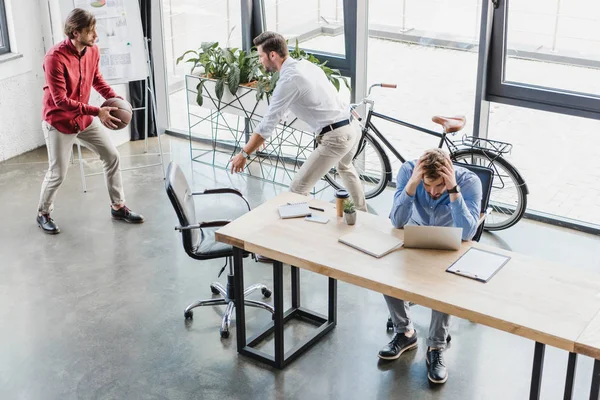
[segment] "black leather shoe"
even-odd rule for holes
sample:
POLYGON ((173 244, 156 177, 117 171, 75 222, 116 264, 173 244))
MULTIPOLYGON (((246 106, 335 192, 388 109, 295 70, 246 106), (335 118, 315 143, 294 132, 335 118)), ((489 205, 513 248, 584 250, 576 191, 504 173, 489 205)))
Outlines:
POLYGON ((114 210, 111 206, 111 214, 113 219, 118 220, 122 220, 129 223, 144 223, 144 218, 143 216, 132 211, 128 207, 124 206, 118 210, 114 210))
POLYGON ((432 349, 427 352, 426 358, 426 362, 428 367, 428 379, 432 382, 438 384, 444 383, 447 381, 448 377, 447 369, 444 363, 443 356, 443 351, 438 349, 432 349))
POLYGON ((417 336, 416 331, 410 338, 406 337, 404 333, 396 333, 390 342, 379 352, 378 357, 385 360, 394 360, 400 357, 401 354, 406 351, 417 348, 417 336))
POLYGON ((44 214, 40 215, 38 214, 37 218, 37 222, 40 228, 42 229, 44 233, 51 234, 56 234, 60 233, 60 229, 59 228, 49 214, 44 214))

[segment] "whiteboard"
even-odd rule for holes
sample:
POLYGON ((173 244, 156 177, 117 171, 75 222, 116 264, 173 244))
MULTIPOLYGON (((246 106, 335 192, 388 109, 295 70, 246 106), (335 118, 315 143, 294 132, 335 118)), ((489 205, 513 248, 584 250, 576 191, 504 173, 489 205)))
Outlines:
MULTIPOLYGON (((66 17, 75 8, 82 8, 94 14, 96 18, 96 30, 98 34, 98 40, 96 44, 100 51, 100 70, 106 81, 110 84, 121 84, 144 79, 149 77, 146 52, 138 0, 59 0, 59 6, 60 18, 53 18, 60 21, 62 31, 66 17)), ((57 40, 61 35, 55 35, 55 43, 64 40, 64 36, 57 40)))

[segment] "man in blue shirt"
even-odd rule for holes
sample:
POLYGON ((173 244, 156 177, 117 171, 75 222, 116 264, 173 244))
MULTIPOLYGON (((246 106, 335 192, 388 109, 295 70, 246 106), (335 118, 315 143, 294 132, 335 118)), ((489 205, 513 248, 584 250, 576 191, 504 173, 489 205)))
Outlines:
MULTIPOLYGON (((425 152, 418 161, 407 161, 401 166, 397 179, 397 186, 390 218, 395 228, 402 228, 406 225, 447 226, 461 227, 463 231, 462 240, 470 240, 476 232, 479 220, 482 196, 482 187, 479 178, 472 172, 464 168, 453 165, 448 155, 440 149, 432 149, 425 152)), ((394 327, 394 335, 393 340, 379 352, 379 358, 387 360, 396 360, 404 351, 417 348, 417 335, 409 314, 409 303, 389 296, 384 296, 388 306, 394 327)), ((448 376, 442 353, 447 345, 450 315, 433 310, 427 342, 428 348, 426 360, 428 367, 428 379, 434 383, 445 383, 448 376)))

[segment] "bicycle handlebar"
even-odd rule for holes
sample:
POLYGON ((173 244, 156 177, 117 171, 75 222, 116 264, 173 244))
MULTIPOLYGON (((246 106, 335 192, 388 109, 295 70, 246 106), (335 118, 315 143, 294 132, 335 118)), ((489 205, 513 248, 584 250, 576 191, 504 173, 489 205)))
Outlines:
POLYGON ((371 91, 374 87, 391 88, 397 88, 397 84, 383 83, 375 83, 377 84, 373 84, 369 87, 367 96, 370 96, 371 91))

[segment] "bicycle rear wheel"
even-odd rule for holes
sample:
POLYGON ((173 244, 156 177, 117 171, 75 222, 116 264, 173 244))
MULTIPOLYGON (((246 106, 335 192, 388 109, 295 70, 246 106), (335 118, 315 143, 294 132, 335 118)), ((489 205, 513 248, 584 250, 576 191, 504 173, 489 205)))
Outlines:
POLYGON ((494 173, 491 192, 490 196, 489 205, 492 209, 492 213, 486 217, 484 228, 489 231, 496 231, 506 229, 517 223, 522 217, 525 211, 527 203, 527 189, 524 181, 514 166, 500 156, 487 151, 476 149, 465 149, 452 154, 452 158, 458 163, 463 163, 484 166, 492 169, 494 173))
MULTIPOLYGON (((391 180, 391 169, 389 160, 384 150, 378 142, 367 132, 363 138, 357 150, 357 153, 353 160, 353 164, 356 169, 361 181, 366 198, 370 199, 380 194, 391 180)), ((345 188, 342 180, 335 166, 324 178, 330 185, 336 189, 340 189, 345 188)))

